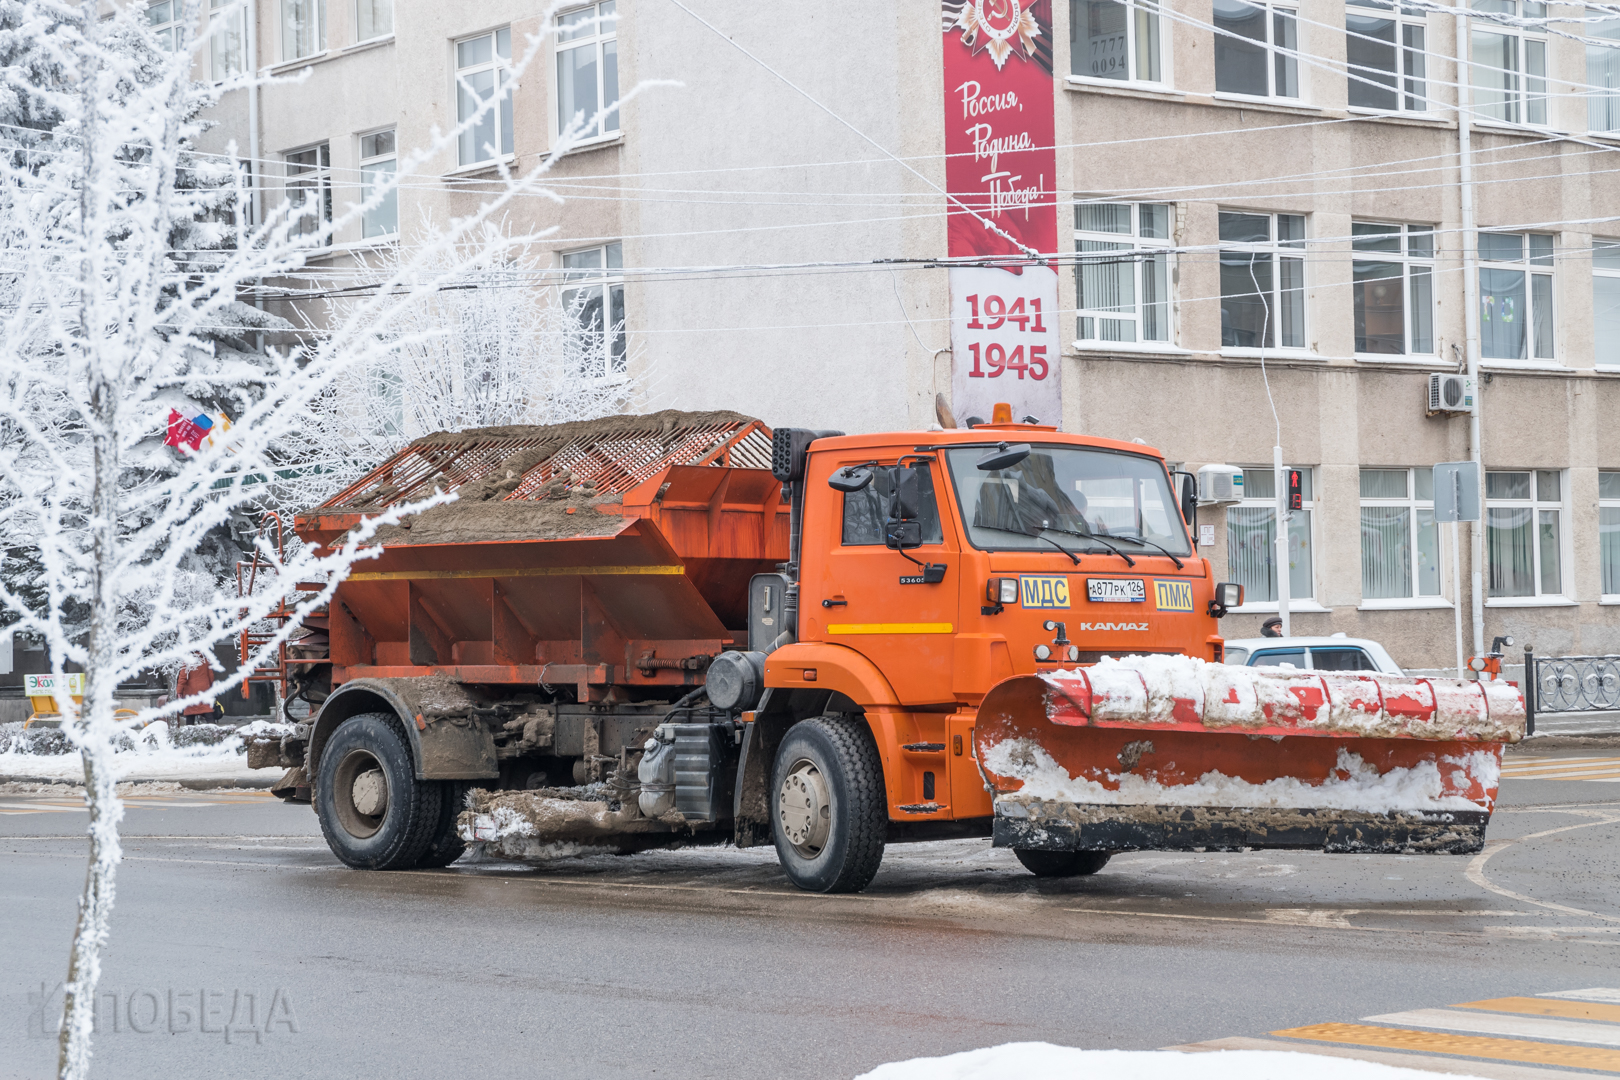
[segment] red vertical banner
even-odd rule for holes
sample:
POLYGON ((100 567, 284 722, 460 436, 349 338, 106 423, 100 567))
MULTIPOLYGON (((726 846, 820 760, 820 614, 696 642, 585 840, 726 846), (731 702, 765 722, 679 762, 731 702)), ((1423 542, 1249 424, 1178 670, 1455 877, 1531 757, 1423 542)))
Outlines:
POLYGON ((1057 254, 1055 118, 1051 0, 948 0, 942 6, 948 235, 948 254, 955 260, 992 259, 999 265, 963 265, 950 268, 953 362, 953 408, 959 420, 974 414, 989 420, 994 402, 1010 402, 1015 420, 1029 414, 1047 423, 1061 423, 1060 352, 1057 270, 1033 257, 1057 254))

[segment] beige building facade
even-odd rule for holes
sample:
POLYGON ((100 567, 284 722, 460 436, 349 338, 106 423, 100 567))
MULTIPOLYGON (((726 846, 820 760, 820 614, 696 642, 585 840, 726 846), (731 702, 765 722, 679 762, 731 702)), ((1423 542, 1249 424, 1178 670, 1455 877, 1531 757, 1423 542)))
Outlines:
MULTIPOLYGON (((1620 651, 1620 275, 1620 111, 1604 25, 1575 24, 1576 41, 1533 21, 1581 8, 1482 0, 1460 43, 1454 14, 1320 0, 1291 3, 972 0, 987 26, 1008 9, 1036 20, 1035 49, 1004 62, 1050 64, 1057 174, 1041 182, 1058 208, 1061 418, 1063 429, 1147 443, 1190 472, 1214 462, 1243 471, 1248 500, 1200 506, 1200 549, 1224 579, 1243 581, 1250 601, 1222 624, 1229 637, 1250 636, 1277 609, 1269 483, 1273 446, 1306 475, 1305 507, 1290 524, 1293 631, 1375 637, 1407 668, 1440 669, 1453 663, 1456 603, 1472 653, 1472 528, 1485 528, 1483 638, 1509 634, 1547 655, 1620 651), (1461 528, 1461 596, 1454 587, 1451 527, 1433 525, 1431 466, 1470 457, 1469 416, 1428 410, 1430 374, 1467 372, 1470 305, 1478 304, 1478 387, 1488 522, 1461 528), (1463 229, 1458 71, 1469 96, 1477 244, 1463 229)), ((338 236, 298 280, 311 291, 352 280, 370 254, 409 239, 414 223, 474 206, 499 164, 520 171, 548 163, 552 198, 523 198, 510 214, 513 229, 547 230, 548 289, 598 289, 603 320, 621 329, 625 362, 647 408, 735 408, 774 424, 870 431, 929 424, 963 357, 952 353, 944 147, 955 99, 947 89, 941 42, 961 33, 961 3, 903 0, 809 6, 687 0, 626 0, 554 9, 508 0, 437 5, 398 0, 256 0, 198 55, 204 78, 256 67, 277 81, 223 93, 205 149, 253 159, 262 199, 328 200, 339 209, 455 121, 468 96, 510 84, 510 106, 493 122, 401 177, 396 203, 338 236), (618 99, 620 107, 559 156, 559 130, 618 99)))

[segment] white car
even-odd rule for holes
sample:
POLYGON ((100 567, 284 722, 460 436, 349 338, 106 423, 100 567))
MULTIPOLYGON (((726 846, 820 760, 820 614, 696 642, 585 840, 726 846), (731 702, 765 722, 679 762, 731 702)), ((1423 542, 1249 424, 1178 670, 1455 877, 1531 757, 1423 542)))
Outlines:
POLYGON ((1224 658, 1227 664, 1267 667, 1289 666, 1304 670, 1352 671, 1371 671, 1400 676, 1403 672, 1379 643, 1365 639, 1354 639, 1338 634, 1328 637, 1293 636, 1286 638, 1261 637, 1229 640, 1225 642, 1224 658))

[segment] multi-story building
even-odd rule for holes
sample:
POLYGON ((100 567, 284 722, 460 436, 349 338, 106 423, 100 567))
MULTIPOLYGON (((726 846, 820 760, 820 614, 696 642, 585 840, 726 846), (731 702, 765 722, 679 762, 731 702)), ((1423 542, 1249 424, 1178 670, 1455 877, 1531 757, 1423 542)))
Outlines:
POLYGON ((1187 469, 1218 462, 1244 470, 1244 500, 1200 507, 1200 552, 1248 592, 1225 632, 1244 637, 1277 608, 1272 446, 1304 474, 1303 506, 1289 522, 1294 632, 1374 636, 1409 668, 1451 664, 1455 603, 1471 623, 1472 528, 1483 528, 1483 638, 1509 633, 1545 653, 1620 652, 1620 436, 1611 423, 1620 394, 1620 98, 1620 21, 1551 25, 1536 20, 1583 9, 1518 0, 1478 0, 1462 14, 1383 2, 1139 0, 901 0, 809 6, 682 0, 609 0, 554 9, 508 0, 254 0, 198 56, 207 78, 256 67, 281 81, 223 95, 208 148, 252 158, 265 197, 340 208, 487 94, 509 86, 510 103, 400 181, 398 193, 311 260, 311 280, 331 281, 411 232, 414 221, 474 205, 499 166, 523 171, 549 161, 552 199, 527 197, 511 212, 515 227, 546 230, 555 290, 586 289, 650 407, 735 408, 780 424, 870 430, 932 423, 938 395, 967 413, 1001 392, 1070 430, 1150 443, 1187 469), (1428 411, 1429 373, 1467 371, 1474 304, 1487 522, 1463 527, 1457 595, 1449 528, 1434 524, 1431 466, 1470 457, 1469 417, 1428 411), (584 139, 557 155, 558 133, 576 116, 599 117, 584 139), (1034 250, 1053 268, 986 269, 998 256, 1034 250), (1459 116, 1468 116, 1472 184, 1462 185, 1459 116), (976 336, 990 321, 1031 334, 1027 342, 976 336), (1464 190, 1472 196, 1478 239, 1464 228, 1464 190))

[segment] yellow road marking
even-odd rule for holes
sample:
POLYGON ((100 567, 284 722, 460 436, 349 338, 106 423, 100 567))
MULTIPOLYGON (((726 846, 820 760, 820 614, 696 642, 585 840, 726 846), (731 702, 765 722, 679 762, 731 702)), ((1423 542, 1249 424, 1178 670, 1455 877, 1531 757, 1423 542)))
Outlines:
POLYGON ((1561 781, 1620 778, 1620 768, 1593 771, 1571 772, 1548 772, 1505 774, 1503 779, 1545 779, 1561 781))
POLYGON ((1620 1050, 1606 1049, 1492 1037, 1459 1035, 1355 1024, 1327 1023, 1270 1032, 1274 1036, 1322 1042, 1387 1048, 1620 1073, 1620 1050))
POLYGON ((1554 1000, 1530 997, 1506 997, 1459 1004, 1453 1007, 1498 1012, 1615 1022, 1620 1022, 1620 1005, 1594 1003, 1575 1000, 1554 1000))
POLYGON ((685 566, 650 565, 610 566, 590 566, 540 567, 496 569, 384 571, 350 573, 346 581, 425 580, 511 578, 558 576, 678 575, 685 574, 685 566))
POLYGON ((873 623, 869 624, 828 624, 827 633, 841 635, 902 634, 949 634, 953 632, 953 623, 873 623))

